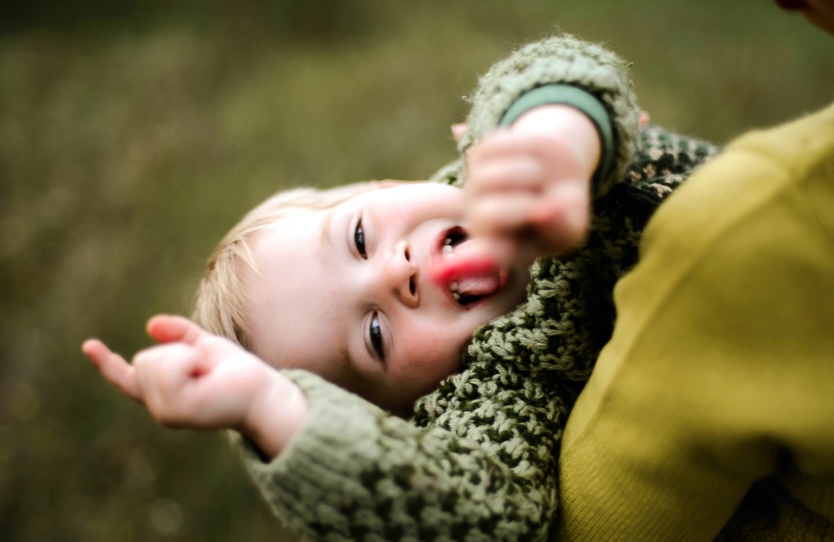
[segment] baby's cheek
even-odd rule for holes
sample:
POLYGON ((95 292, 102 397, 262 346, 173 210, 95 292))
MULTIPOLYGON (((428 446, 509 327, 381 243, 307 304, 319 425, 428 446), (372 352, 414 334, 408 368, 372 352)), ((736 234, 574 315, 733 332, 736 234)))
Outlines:
POLYGON ((432 379, 438 382, 459 369, 461 364, 461 357, 465 347, 471 337, 471 334, 465 334, 451 326, 435 324, 416 326, 413 333, 408 338, 408 351, 414 354, 410 359, 412 363, 412 376, 419 379, 432 379))

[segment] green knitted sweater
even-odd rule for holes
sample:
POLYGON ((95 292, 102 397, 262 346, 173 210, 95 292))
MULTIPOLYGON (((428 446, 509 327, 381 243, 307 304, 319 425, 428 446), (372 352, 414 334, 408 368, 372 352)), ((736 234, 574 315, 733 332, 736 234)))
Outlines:
MULTIPOLYGON (((575 85, 598 99, 610 118, 616 157, 597 182, 592 230, 585 246, 568 258, 544 258, 533 265, 527 300, 514 311, 478 329, 465 354, 462 371, 442 383, 437 391, 420 400, 410 421, 394 416, 303 370, 286 372, 307 394, 310 409, 304 427, 280 456, 265 464, 252 449, 244 448, 245 465, 277 515, 313 540, 545 540, 557 510, 557 462, 561 435, 570 409, 588 377, 599 352, 611 335, 614 320, 613 285, 636 261, 641 231, 656 206, 699 164, 716 152, 712 146, 653 129, 636 131, 638 111, 621 60, 602 48, 564 35, 523 47, 488 72, 480 81, 468 122, 471 128, 459 146, 463 153, 482 135, 498 126, 508 109, 530 90, 548 84, 575 85)), ((440 171, 439 180, 459 183, 458 166, 440 171)))

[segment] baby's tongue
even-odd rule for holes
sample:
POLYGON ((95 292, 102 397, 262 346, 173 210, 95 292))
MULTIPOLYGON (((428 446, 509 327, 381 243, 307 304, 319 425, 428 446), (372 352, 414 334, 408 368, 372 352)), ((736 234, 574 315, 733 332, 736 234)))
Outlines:
POLYGON ((462 296, 486 296, 495 293, 499 287, 499 280, 497 274, 493 272, 486 274, 475 272, 471 274, 467 274, 468 270, 464 265, 464 269, 460 271, 460 275, 457 281, 457 291, 462 296))
POLYGON ((437 283, 446 285, 457 283, 457 292, 462 296, 486 296, 495 293, 500 287, 498 264, 489 252, 486 244, 476 240, 467 240, 455 247, 453 254, 446 254, 441 259, 431 270, 433 278, 437 283))

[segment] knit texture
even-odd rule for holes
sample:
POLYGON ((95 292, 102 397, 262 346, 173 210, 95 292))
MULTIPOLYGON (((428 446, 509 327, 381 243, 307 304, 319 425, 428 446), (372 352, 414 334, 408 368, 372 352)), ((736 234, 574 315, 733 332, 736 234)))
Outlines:
POLYGON ((470 98, 472 108, 467 118, 468 130, 460 140, 458 147, 462 155, 480 138, 498 125, 501 118, 514 102, 530 89, 550 84, 569 84, 582 89, 597 97, 607 111, 612 122, 616 154, 616 166, 610 175, 599 182, 595 189, 597 194, 604 194, 623 177, 637 146, 637 126, 639 110, 627 76, 627 65, 617 55, 600 46, 579 40, 569 34, 525 45, 505 60, 496 64, 480 79, 478 89, 470 98))
MULTIPOLYGON (((717 151, 711 146, 654 129, 635 133, 637 112, 627 109, 632 103, 619 59, 567 36, 524 48, 484 77, 475 95, 469 135, 462 149, 497 123, 504 111, 523 90, 549 83, 579 82, 606 105, 618 130, 618 140, 630 150, 618 149, 617 169, 621 180, 595 201, 592 230, 585 246, 569 257, 541 259, 533 266, 527 301, 511 313, 479 329, 464 356, 462 371, 442 383, 438 390, 419 401, 411 421, 395 417, 313 375, 297 371, 288 373, 307 393, 310 409, 305 426, 282 455, 267 464, 244 448, 247 467, 276 514, 314 540, 545 540, 558 507, 557 462, 561 435, 569 411, 591 371, 600 349, 610 336, 615 316, 611 295, 615 281, 636 262, 640 233, 658 203, 695 167, 717 151)), ((459 162, 435 175, 442 182, 460 183, 459 162)))

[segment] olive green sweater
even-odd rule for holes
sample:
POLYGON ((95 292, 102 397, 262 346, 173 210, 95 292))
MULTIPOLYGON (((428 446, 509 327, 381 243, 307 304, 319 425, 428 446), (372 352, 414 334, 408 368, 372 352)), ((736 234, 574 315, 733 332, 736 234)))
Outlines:
MULTIPOLYGON (((388 414, 357 397, 306 372, 286 371, 306 392, 310 408, 304 427, 280 456, 265 464, 252 449, 244 449, 246 466, 277 515, 313 540, 545 540, 558 511, 557 464, 561 436, 569 411, 590 373, 600 350, 610 337, 614 320, 613 285, 636 261, 641 231, 657 204, 698 164, 716 151, 710 146, 655 130, 637 131, 638 113, 622 61, 604 49, 563 35, 527 46, 497 65, 481 79, 468 120, 470 130, 459 146, 463 152, 482 135, 499 125, 517 101, 533 89, 552 84, 577 86, 598 100, 611 122, 607 126, 614 146, 613 159, 603 165, 594 185, 596 197, 592 230, 585 247, 568 257, 543 259, 534 264, 526 302, 510 313, 477 330, 464 356, 462 371, 442 383, 437 391, 420 400, 410 421, 388 414)), ((441 179, 456 182, 458 168, 442 172, 441 179)))

